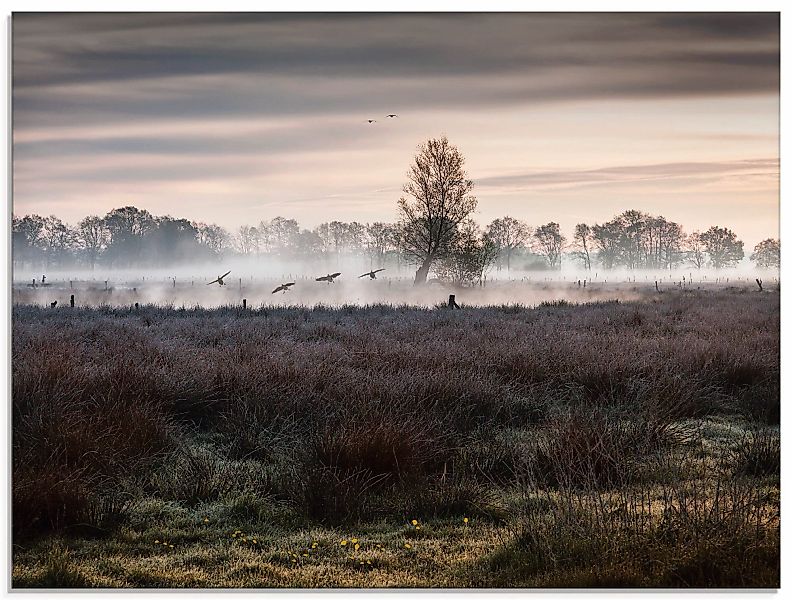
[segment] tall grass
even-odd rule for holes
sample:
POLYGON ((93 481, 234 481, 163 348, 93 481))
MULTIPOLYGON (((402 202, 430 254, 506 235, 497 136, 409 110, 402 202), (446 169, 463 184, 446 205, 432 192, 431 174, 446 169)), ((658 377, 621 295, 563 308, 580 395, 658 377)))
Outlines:
MULTIPOLYGON (((729 572, 724 562, 729 548, 758 548, 766 566, 773 533, 747 533, 757 522, 744 517, 749 478, 777 474, 777 438, 759 432, 734 450, 729 476, 691 494, 681 485, 668 491, 666 525, 650 514, 637 488, 670 484, 670 469, 652 462, 690 444, 691 421, 714 416, 762 424, 777 422, 779 399, 779 308, 777 296, 725 292, 666 294, 661 301, 475 308, 453 311, 390 306, 191 310, 143 306, 137 311, 104 307, 55 310, 15 305, 13 312, 13 527, 17 542, 52 532, 108 531, 120 523, 134 498, 147 495, 192 508, 216 501, 258 506, 251 498, 267 498, 289 507, 296 521, 335 525, 377 519, 479 516, 497 523, 512 520, 495 490, 517 489, 529 482, 544 494, 544 513, 519 515, 525 526, 508 550, 533 556, 525 568, 508 560, 502 581, 646 583, 676 585, 722 585, 745 580, 748 562, 729 572), (686 562, 660 568, 674 538, 690 553, 686 562), (633 551, 640 558, 619 570, 616 556, 633 551), (581 579, 552 579, 569 566, 581 579), (721 528, 723 534, 707 543, 701 532, 721 528), (712 554, 716 570, 707 572, 702 556, 712 554), (715 497, 719 507, 711 515, 703 507, 715 497)), ((769 572, 757 562, 758 582, 769 572)))

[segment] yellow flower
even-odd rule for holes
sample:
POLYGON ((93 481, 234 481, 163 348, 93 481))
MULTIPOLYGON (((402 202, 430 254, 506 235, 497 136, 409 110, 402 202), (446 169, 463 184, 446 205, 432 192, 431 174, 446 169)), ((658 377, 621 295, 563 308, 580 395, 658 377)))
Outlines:
POLYGON ((383 548, 382 547, 382 545, 380 544, 376 544, 376 547, 379 549, 383 548))
POLYGON ((292 559, 291 561, 292 563, 296 563, 297 562, 296 559, 292 559))
POLYGON ((341 546, 346 546, 348 542, 346 541, 348 540, 342 540, 340 543, 341 546))
POLYGON ((210 522, 209 521, 209 519, 208 518, 204 518, 203 522, 206 523, 210 522))
POLYGON ((354 547, 355 551, 359 550, 360 546, 359 544, 355 544, 354 547))
POLYGON ((352 538, 351 542, 353 543, 353 544, 358 542, 359 540, 356 538, 352 538))
POLYGON ((405 548, 410 549, 412 547, 411 544, 407 543, 405 543, 404 546, 405 548))
POLYGON ((418 521, 414 519, 411 522, 411 523, 413 526, 417 526, 418 525, 418 521))
POLYGON ((416 530, 420 530, 421 528, 421 526, 420 525, 416 525, 415 528, 416 530))
POLYGON ((154 543, 155 544, 160 544, 160 541, 159 540, 155 540, 154 543))
POLYGON ((309 556, 308 553, 304 553, 301 555, 305 557, 309 556))
POLYGON ((240 534, 241 532, 241 530, 235 530, 234 534, 235 533, 236 534, 240 534))
POLYGON ((465 524, 469 523, 469 518, 464 516, 463 521, 465 524))
POLYGON ((372 564, 370 560, 366 560, 366 564, 370 565, 372 564))
POLYGON ((173 549, 175 547, 172 545, 173 544, 169 545, 169 548, 173 549))

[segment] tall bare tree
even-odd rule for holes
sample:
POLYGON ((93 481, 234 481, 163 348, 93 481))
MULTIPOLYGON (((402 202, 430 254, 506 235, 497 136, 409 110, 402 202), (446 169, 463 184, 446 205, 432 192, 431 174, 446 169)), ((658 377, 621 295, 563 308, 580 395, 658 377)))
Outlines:
POLYGON ((407 196, 399 199, 399 239, 405 254, 420 264, 414 279, 415 284, 424 284, 434 261, 447 255, 451 244, 456 235, 458 226, 476 209, 477 199, 471 195, 474 185, 464 170, 464 158, 459 150, 444 136, 438 139, 431 139, 419 147, 418 153, 408 173, 408 182, 402 189, 407 196))
POLYGON ((581 223, 576 225, 573 239, 578 249, 575 254, 576 257, 580 259, 586 271, 591 271, 591 257, 590 252, 592 241, 593 232, 591 227, 585 223, 581 223))

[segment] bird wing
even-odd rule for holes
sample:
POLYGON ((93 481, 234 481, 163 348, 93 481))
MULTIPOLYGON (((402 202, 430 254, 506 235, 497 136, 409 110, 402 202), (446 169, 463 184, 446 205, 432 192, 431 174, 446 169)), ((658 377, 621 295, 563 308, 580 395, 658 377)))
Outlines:
POLYGON ((317 278, 316 277, 316 281, 323 281, 327 280, 327 277, 325 276, 317 278))
POLYGON ((375 273, 380 272, 386 270, 383 268, 379 268, 381 269, 378 269, 372 272, 375 273))
POLYGON ((342 273, 339 272, 335 273, 329 276, 332 278, 334 278, 340 276, 341 274, 342 273))
POLYGON ((272 294, 276 293, 281 290, 283 286, 280 286, 278 287, 272 291, 272 294))
POLYGON ((295 285, 296 282, 292 282, 284 284, 283 283, 283 287, 289 287, 295 285))
POLYGON ((365 277, 370 276, 370 273, 366 273, 364 274, 359 276, 359 278, 361 278, 365 277))
POLYGON ((215 280, 210 282, 205 285, 210 285, 214 283, 218 283, 219 281, 219 279, 217 279, 215 280))
POLYGON ((226 277, 226 276, 230 274, 231 271, 230 270, 223 275, 218 278, 218 279, 222 279, 226 277))

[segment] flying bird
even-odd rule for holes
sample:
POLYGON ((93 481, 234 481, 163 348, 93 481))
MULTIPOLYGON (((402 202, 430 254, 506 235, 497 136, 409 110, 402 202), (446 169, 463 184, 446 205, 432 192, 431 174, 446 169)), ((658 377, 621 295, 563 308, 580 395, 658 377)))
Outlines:
POLYGON ((396 118, 399 116, 395 114, 389 114, 384 116, 386 116, 386 118, 396 118))
POLYGON ((371 279, 376 279, 376 273, 386 270, 383 268, 379 268, 381 269, 373 270, 358 277, 360 278, 367 277, 367 276, 371 279))
POLYGON ((322 277, 316 278, 316 281, 326 281, 329 283, 333 283, 335 278, 336 278, 342 274, 338 272, 336 273, 327 275, 322 277))
POLYGON ((288 283, 282 284, 272 291, 272 295, 280 291, 283 291, 284 293, 289 290, 291 286, 295 285, 295 282, 292 282, 288 283))
POLYGON ((223 280, 226 276, 230 274, 231 271, 229 271, 222 276, 218 276, 216 280, 210 282, 206 285, 210 285, 214 283, 218 283, 220 286, 224 286, 225 284, 223 280))
POLYGON ((369 124, 376 123, 377 121, 372 119, 368 119, 367 121, 369 124))

